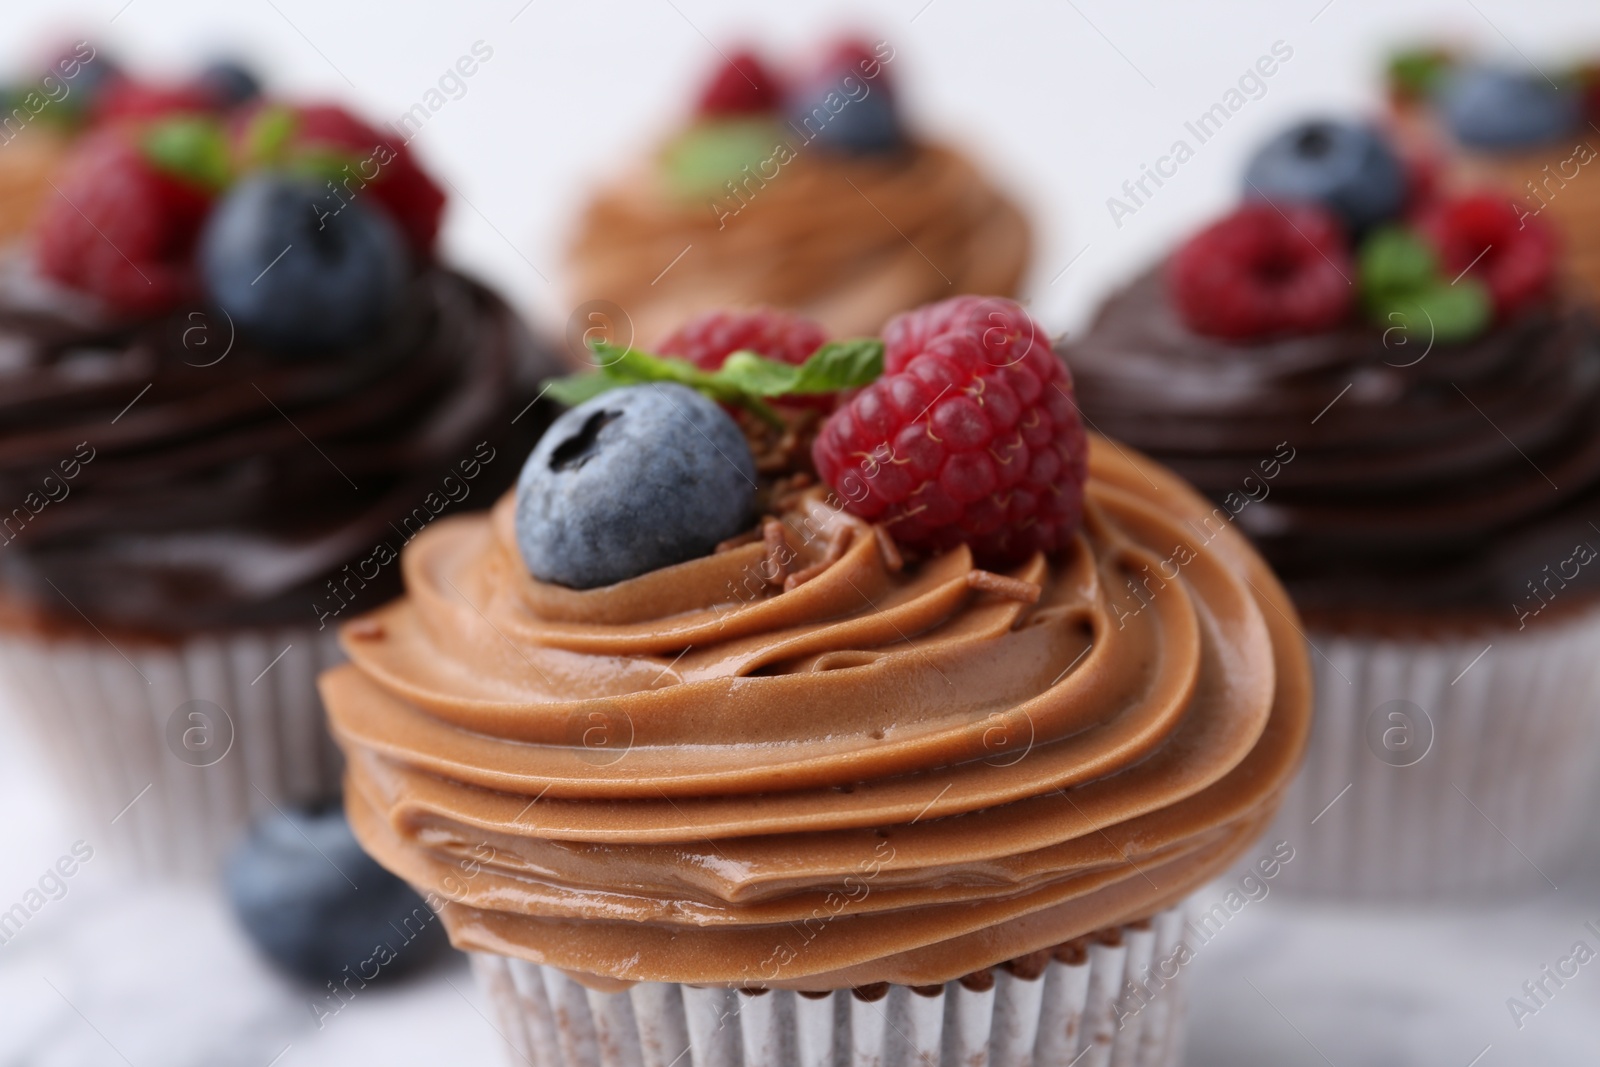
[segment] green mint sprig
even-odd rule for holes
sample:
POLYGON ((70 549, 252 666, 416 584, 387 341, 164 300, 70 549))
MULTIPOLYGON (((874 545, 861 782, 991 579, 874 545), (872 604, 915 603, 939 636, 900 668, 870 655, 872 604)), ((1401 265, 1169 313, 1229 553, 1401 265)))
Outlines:
POLYGON ((217 191, 227 186, 232 178, 233 172, 227 135, 218 121, 198 116, 178 116, 157 121, 144 132, 140 146, 146 158, 160 169, 208 190, 217 191))
POLYGON ((1400 327, 1408 334, 1433 338, 1446 343, 1469 340, 1481 334, 1490 323, 1492 304, 1485 286, 1474 278, 1460 277, 1453 281, 1442 276, 1435 251, 1416 234, 1396 226, 1375 231, 1361 246, 1358 265, 1362 303, 1369 318, 1380 327, 1400 327))
POLYGON ((827 342, 799 366, 771 360, 744 349, 730 354, 720 369, 710 373, 681 358, 658 355, 605 342, 590 342, 597 370, 547 381, 547 395, 568 406, 574 406, 613 389, 659 381, 674 382, 694 388, 715 400, 744 407, 775 427, 784 423, 766 400, 788 396, 825 394, 868 384, 883 374, 884 342, 873 337, 827 342))
POLYGON ((1443 48, 1425 46, 1406 49, 1393 53, 1385 66, 1390 88, 1404 99, 1420 99, 1432 93, 1450 72, 1456 58, 1443 48))

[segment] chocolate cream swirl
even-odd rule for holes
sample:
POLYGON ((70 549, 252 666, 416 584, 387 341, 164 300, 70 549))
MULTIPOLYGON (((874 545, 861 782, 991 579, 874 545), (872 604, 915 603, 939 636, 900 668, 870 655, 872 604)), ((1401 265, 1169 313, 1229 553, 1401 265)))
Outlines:
POLYGON ((1416 618, 1442 625, 1508 624, 1556 596, 1572 603, 1600 589, 1600 569, 1572 562, 1576 547, 1600 544, 1600 397, 1600 338, 1590 313, 1554 299, 1466 343, 1449 345, 1357 323, 1330 332, 1259 343, 1239 343, 1196 335, 1180 321, 1159 268, 1144 274, 1103 306, 1085 337, 1066 346, 1087 422, 1166 463, 1220 505, 1214 526, 1232 515, 1262 550, 1310 620, 1335 625, 1381 626, 1416 618), (1547 592, 1535 600, 1530 582, 1547 592))
POLYGON ((691 197, 672 189, 653 159, 600 190, 581 216, 569 254, 573 300, 606 299, 627 311, 639 342, 652 343, 696 313, 721 307, 768 305, 796 309, 821 321, 835 337, 873 334, 895 312, 961 293, 1014 295, 1029 260, 1031 237, 1025 217, 962 154, 938 143, 915 143, 899 154, 846 158, 804 146, 770 178, 740 179, 739 198, 723 191, 691 197))
POLYGON ((414 277, 399 312, 365 343, 354 349, 290 358, 257 349, 236 336, 220 312, 197 308, 138 323, 105 321, 90 306, 33 280, 19 261, 0 282, 0 564, 8 615, 31 625, 84 627, 158 638, 220 627, 319 622, 319 603, 337 616, 346 596, 362 611, 399 591, 398 564, 380 567, 371 558, 380 541, 397 548, 434 515, 471 495, 487 502, 510 484, 550 410, 522 412, 556 362, 537 349, 510 309, 486 287, 453 271, 431 267, 414 277), (347 563, 366 571, 353 581, 347 563))
POLYGON ((403 557, 408 596, 344 628, 349 663, 323 675, 323 696, 348 762, 346 805, 364 847, 430 897, 458 946, 538 960, 603 983, 642 980, 809 989, 941 982, 1160 911, 1226 868, 1266 825, 1297 762, 1308 728, 1308 668, 1290 604, 1264 564, 1231 528, 1202 543, 1187 523, 1209 508, 1165 470, 1094 440, 1084 528, 1069 551, 1010 572, 1042 590, 1032 605, 972 587, 966 548, 902 569, 871 527, 810 492, 782 514, 794 571, 821 564, 818 575, 786 592, 767 583, 767 548, 757 541, 590 592, 545 585, 528 576, 514 543, 511 497, 490 515, 447 519, 418 538, 403 557), (1141 601, 1123 595, 1123 576, 1159 572, 1141 601))

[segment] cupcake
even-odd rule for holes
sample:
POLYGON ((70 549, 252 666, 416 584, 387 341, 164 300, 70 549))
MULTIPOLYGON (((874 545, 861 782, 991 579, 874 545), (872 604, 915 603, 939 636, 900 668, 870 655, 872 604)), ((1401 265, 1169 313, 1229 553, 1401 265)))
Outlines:
POLYGON ((1390 94, 1398 126, 1407 138, 1445 158, 1443 180, 1452 187, 1493 187, 1511 198, 1523 218, 1539 218, 1563 237, 1566 267, 1584 295, 1592 301, 1600 297, 1600 182, 1592 165, 1600 156, 1600 135, 1593 124, 1600 119, 1600 65, 1548 72, 1480 63, 1441 49, 1417 49, 1398 54, 1390 63, 1390 94))
MULTIPOLYGON (((422 893, 477 969, 505 1037, 521 1058, 545 1064, 743 1062, 1042 1062, 1173 1063, 1179 1054, 1184 970, 1198 942, 1185 902, 1254 847, 1294 772, 1309 725, 1309 674, 1293 608, 1266 566, 1231 528, 1203 545, 1192 531, 1210 507, 1164 468, 1081 430, 1068 373, 1035 323, 1011 301, 964 297, 896 316, 879 339, 825 343, 803 361, 715 345, 676 362, 634 350, 562 391, 595 395, 557 419, 493 512, 436 523, 405 551, 406 597, 344 627, 349 662, 323 675, 331 724, 349 762, 345 805, 363 846, 422 893), (767 439, 742 431, 731 407, 786 425, 820 403, 831 410, 810 441, 776 465, 767 439), (1144 610, 1118 612, 1122 575, 1150 571, 1144 610)), ((794 322, 730 327, 685 335, 791 336, 794 322)), ((1259 846, 1274 875, 1294 850, 1259 846)))
POLYGON ((52 181, 59 191, 0 269, 0 500, 0 676, 21 719, 41 734, 82 817, 108 848, 147 871, 207 874, 251 811, 338 797, 341 761, 325 730, 314 677, 337 659, 336 625, 399 591, 398 550, 447 509, 497 497, 549 416, 536 384, 553 365, 496 293, 436 260, 431 249, 445 199, 404 148, 335 106, 268 104, 224 121, 185 111, 113 121, 83 137, 52 181))
POLYGON ((582 212, 569 252, 569 294, 575 302, 605 300, 626 311, 639 338, 656 338, 691 314, 730 305, 769 305, 802 311, 839 335, 876 332, 893 313, 958 292, 1014 294, 1028 263, 1030 228, 1016 206, 960 151, 906 128, 891 70, 897 53, 887 42, 842 42, 808 71, 784 80, 752 51, 735 52, 711 78, 687 123, 646 157, 597 190, 582 212))
POLYGON ((1596 766, 1595 641, 1600 638, 1600 568, 1586 568, 1600 542, 1600 348, 1593 318, 1557 284, 1556 241, 1545 226, 1494 195, 1439 192, 1408 204, 1400 161, 1378 131, 1360 124, 1319 120, 1285 132, 1252 160, 1246 188, 1252 198, 1110 298, 1069 353, 1086 422, 1168 464, 1215 502, 1197 536, 1239 528, 1262 550, 1300 607, 1312 647, 1319 713, 1306 764, 1275 833, 1304 846, 1285 883, 1337 895, 1436 897, 1544 884, 1569 849, 1596 766))
POLYGON ((54 174, 73 137, 86 125, 95 91, 114 66, 89 40, 79 40, 64 48, 59 55, 30 76, 0 87, 0 112, 6 120, 0 124, 0 242, 10 242, 23 234, 50 192, 49 178, 54 174))
POLYGON ((255 75, 238 61, 216 58, 186 80, 168 85, 130 77, 104 49, 84 38, 64 45, 31 76, 0 88, 0 215, 0 244, 23 238, 52 192, 52 183, 74 141, 91 129, 125 120, 179 112, 218 116, 255 98, 261 89, 255 75))

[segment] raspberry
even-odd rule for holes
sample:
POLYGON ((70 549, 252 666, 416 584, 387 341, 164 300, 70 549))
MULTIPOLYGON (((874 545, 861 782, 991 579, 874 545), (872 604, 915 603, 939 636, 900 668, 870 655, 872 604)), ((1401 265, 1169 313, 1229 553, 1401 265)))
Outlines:
POLYGON ((737 116, 770 113, 778 107, 781 91, 778 79, 752 50, 739 50, 730 55, 703 90, 696 109, 698 114, 709 117, 737 116))
POLYGON ((35 257, 42 274, 97 296, 116 309, 133 314, 153 314, 167 309, 190 294, 194 285, 192 253, 212 200, 208 191, 159 170, 147 160, 125 128, 114 128, 87 135, 62 170, 57 196, 50 198, 36 221, 35 257))
POLYGON ((1440 194, 1444 179, 1445 164, 1441 156, 1429 151, 1415 151, 1401 158, 1406 177, 1406 194, 1403 214, 1410 215, 1421 211, 1433 202, 1440 194))
POLYGON ((996 298, 959 297, 897 316, 885 327, 886 372, 854 396, 824 423, 812 451, 819 475, 841 495, 849 511, 888 527, 898 542, 912 551, 939 552, 967 543, 981 566, 1007 566, 1023 561, 1038 551, 1060 551, 1069 544, 1080 521, 1087 468, 1087 444, 1066 365, 1052 352, 1043 330, 1016 303, 996 298))
POLYGON ((332 148, 357 156, 350 168, 355 180, 348 185, 358 196, 368 192, 397 223, 413 251, 422 259, 430 259, 445 205, 445 195, 413 158, 405 144, 368 125, 335 104, 309 104, 294 108, 298 123, 294 138, 296 151, 332 148), (362 188, 360 181, 369 180, 370 184, 362 188))
POLYGON ((687 359, 703 369, 713 371, 721 367, 728 355, 737 350, 748 350, 770 359, 796 365, 803 363, 827 340, 821 325, 800 315, 768 308, 745 311, 710 311, 691 320, 676 330, 657 346, 658 353, 687 359))
POLYGON ((1549 290, 1555 275, 1558 242, 1552 230, 1534 217, 1522 218, 1513 203, 1492 194, 1474 194, 1436 201, 1417 216, 1416 229, 1439 255, 1441 273, 1452 280, 1464 272, 1482 281, 1490 293, 1497 318, 1503 321, 1541 299, 1549 290))
POLYGON ((97 124, 109 124, 127 121, 146 120, 177 114, 207 114, 216 111, 214 98, 199 84, 166 85, 143 82, 124 76, 114 76, 94 102, 93 119, 97 124))
POLYGON ((1319 332, 1334 327, 1346 317, 1352 303, 1354 271, 1341 228, 1333 216, 1318 206, 1256 202, 1245 205, 1193 237, 1171 257, 1167 280, 1181 317, 1197 333, 1237 340, 1319 332))

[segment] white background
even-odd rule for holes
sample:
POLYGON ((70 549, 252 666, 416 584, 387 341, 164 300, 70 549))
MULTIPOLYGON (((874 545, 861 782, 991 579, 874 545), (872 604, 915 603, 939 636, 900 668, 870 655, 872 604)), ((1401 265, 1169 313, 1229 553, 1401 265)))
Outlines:
MULTIPOLYGON (((1041 241, 1028 296, 1051 330, 1079 329, 1100 296, 1232 199, 1243 154, 1284 123, 1315 109, 1376 109, 1378 55, 1388 43, 1414 36, 1457 35, 1487 51, 1555 66, 1587 49, 1600 55, 1600 9, 1594 4, 1457 0, 1435 4, 1358 0, 1203 3, 1011 2, 956 0, 780 5, 689 0, 340 3, 299 0, 119 0, 72 9, 9 0, 4 9, 0 70, 16 71, 41 40, 82 29, 149 74, 181 74, 218 47, 251 57, 285 93, 345 98, 375 120, 397 119, 480 39, 494 54, 419 134, 413 148, 459 192, 447 218, 447 255, 492 279, 546 329, 560 329, 569 307, 560 290, 560 250, 585 189, 671 130, 719 46, 745 37, 779 50, 805 48, 842 23, 891 40, 899 51, 891 68, 918 127, 966 143, 1035 214, 1041 241), (1277 40, 1294 49, 1260 99, 1249 103, 1119 230, 1105 202, 1183 134, 1183 123, 1214 103, 1277 40)), ((1252 906, 1203 953, 1194 968, 1192 1062, 1207 1067, 1296 1064, 1492 1066, 1600 1064, 1600 962, 1589 966, 1519 1032, 1504 1002, 1600 920, 1600 871, 1556 874, 1560 889, 1502 908, 1355 912, 1297 904, 1278 894, 1252 906)), ((0 952, 0 1065, 250 1065, 495 1063, 501 1052, 462 967, 385 990, 372 990, 317 1033, 302 989, 275 978, 237 937, 216 900, 205 891, 129 893, 91 862, 68 893, 0 952)), ((69 825, 23 746, 0 741, 0 901, 14 900, 88 828, 69 825)))

